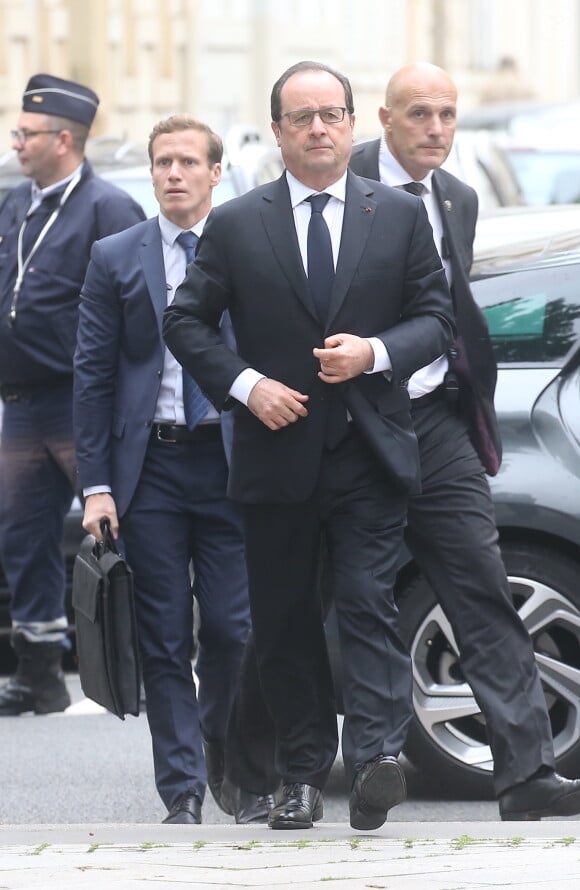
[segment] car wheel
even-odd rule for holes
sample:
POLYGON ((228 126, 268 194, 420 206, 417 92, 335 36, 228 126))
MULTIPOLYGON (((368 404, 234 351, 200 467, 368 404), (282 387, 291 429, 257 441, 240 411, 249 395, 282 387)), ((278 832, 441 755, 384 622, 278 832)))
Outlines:
MULTIPOLYGON (((403 592, 399 602, 402 634, 413 658, 415 712, 404 753, 408 758, 431 782, 461 795, 485 797, 493 796, 492 778, 493 760, 486 736, 485 720, 462 673, 453 632, 429 585, 422 577, 417 577, 403 592)), ((577 775, 580 771, 580 588, 578 584, 580 565, 556 552, 539 547, 507 542, 501 548, 515 605, 532 637, 551 721, 557 769, 565 775, 577 775)))

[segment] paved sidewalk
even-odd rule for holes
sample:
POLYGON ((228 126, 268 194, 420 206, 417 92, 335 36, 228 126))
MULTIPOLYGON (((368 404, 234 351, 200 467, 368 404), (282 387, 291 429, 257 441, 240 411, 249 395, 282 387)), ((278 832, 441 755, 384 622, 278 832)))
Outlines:
POLYGON ((263 826, 206 825, 197 827, 152 825, 57 825, 0 826, 0 890, 176 890, 181 887, 215 890, 290 888, 297 890, 438 890, 540 890, 576 890, 580 884, 580 823, 574 820, 529 823, 389 823, 373 834, 359 834, 343 824, 319 823, 313 830, 274 832, 263 826))

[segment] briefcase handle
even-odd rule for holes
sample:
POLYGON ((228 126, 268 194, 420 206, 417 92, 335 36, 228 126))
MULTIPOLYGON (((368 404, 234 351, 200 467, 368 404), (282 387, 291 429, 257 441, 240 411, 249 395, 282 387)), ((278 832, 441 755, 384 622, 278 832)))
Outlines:
POLYGON ((99 522, 103 540, 95 545, 96 546, 97 556, 101 556, 107 552, 112 552, 117 555, 120 555, 119 550, 111 529, 109 519, 104 518, 99 522))

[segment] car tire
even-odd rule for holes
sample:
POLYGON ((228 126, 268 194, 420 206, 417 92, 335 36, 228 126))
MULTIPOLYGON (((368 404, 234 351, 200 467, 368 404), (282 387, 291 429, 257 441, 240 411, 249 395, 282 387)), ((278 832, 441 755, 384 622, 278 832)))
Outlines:
MULTIPOLYGON (((486 743, 485 722, 462 675, 454 649, 453 635, 431 588, 423 577, 419 575, 404 589, 399 600, 401 633, 413 656, 415 715, 411 723, 404 754, 426 779, 430 789, 437 789, 463 797, 493 798, 491 753, 486 743), (474 705, 472 713, 453 720, 454 692, 457 705, 466 713, 474 705), (451 719, 442 719, 447 712, 451 719)), ((519 542, 503 542, 502 553, 515 604, 519 611, 527 604, 523 618, 528 629, 532 626, 532 637, 552 724, 557 769, 567 777, 580 774, 580 586, 580 564, 554 550, 519 542)))

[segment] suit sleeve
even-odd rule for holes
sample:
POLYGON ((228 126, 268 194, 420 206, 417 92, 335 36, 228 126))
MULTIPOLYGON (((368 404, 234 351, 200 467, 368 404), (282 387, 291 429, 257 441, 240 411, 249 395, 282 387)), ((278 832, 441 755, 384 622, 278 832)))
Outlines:
POLYGON ((224 271, 227 267, 222 252, 230 236, 214 210, 206 223, 196 254, 196 260, 188 268, 185 280, 177 290, 175 298, 165 311, 163 323, 163 336, 168 347, 183 367, 199 382, 205 393, 219 412, 233 405, 229 392, 233 382, 249 365, 224 343, 220 330, 220 321, 225 310, 232 310, 235 303, 235 293, 224 271))
POLYGON ((102 246, 97 242, 93 246, 85 280, 81 291, 77 343, 74 362, 73 418, 80 486, 84 488, 93 485, 111 485, 110 454, 110 442, 122 321, 120 304, 115 293, 115 287, 107 268, 106 255, 102 246))
POLYGON ((418 369, 425 366, 447 351, 455 336, 455 322, 451 295, 439 255, 434 244, 432 231, 423 202, 417 199, 417 211, 414 228, 410 239, 405 262, 403 308, 399 323, 380 335, 390 356, 394 378, 400 380, 408 377, 418 369))

